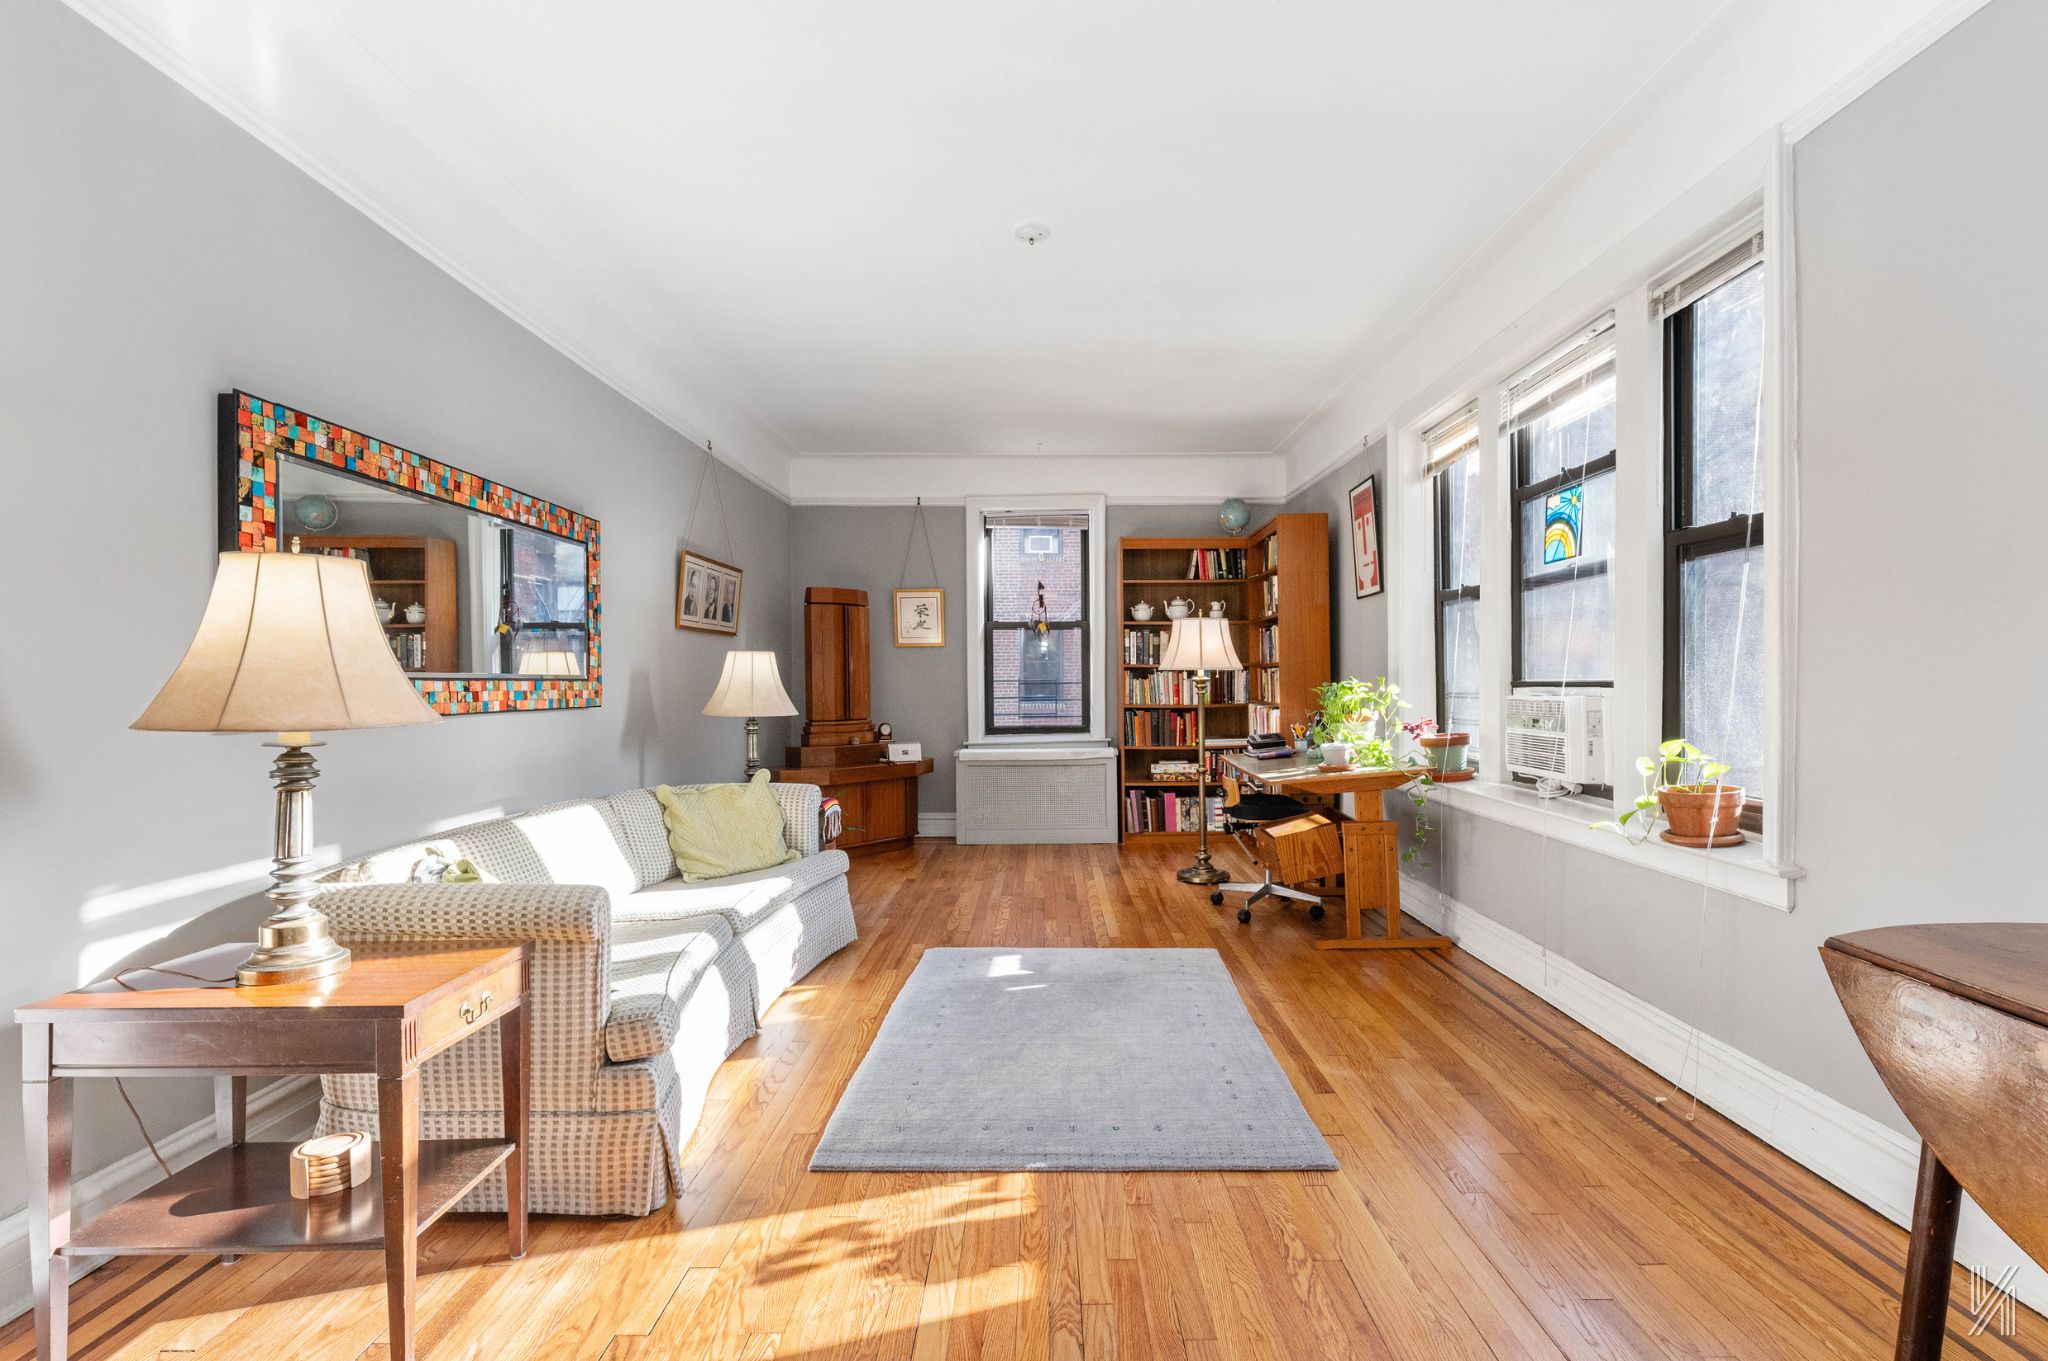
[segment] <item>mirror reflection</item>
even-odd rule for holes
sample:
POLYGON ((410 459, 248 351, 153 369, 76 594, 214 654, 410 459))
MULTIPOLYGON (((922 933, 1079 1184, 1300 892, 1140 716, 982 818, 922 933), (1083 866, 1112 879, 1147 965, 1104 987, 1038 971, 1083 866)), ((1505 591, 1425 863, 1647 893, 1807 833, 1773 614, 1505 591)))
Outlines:
POLYGON ((408 672, 423 676, 583 676, 588 652, 587 557, 585 544, 447 503, 412 496, 376 482, 288 460, 278 471, 280 530, 286 543, 296 536, 302 550, 356 557, 366 562, 380 617, 395 657, 408 672))

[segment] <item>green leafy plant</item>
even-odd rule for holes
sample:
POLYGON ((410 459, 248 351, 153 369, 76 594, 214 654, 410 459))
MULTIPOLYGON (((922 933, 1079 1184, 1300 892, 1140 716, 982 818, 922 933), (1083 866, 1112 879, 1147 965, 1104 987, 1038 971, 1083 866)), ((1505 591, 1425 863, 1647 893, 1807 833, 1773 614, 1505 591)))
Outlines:
POLYGON ((1704 792, 1718 783, 1731 767, 1680 737, 1661 743, 1656 756, 1638 757, 1634 765, 1643 782, 1644 792, 1635 799, 1632 808, 1617 819, 1590 824, 1593 828, 1615 830, 1633 844, 1642 845, 1654 832, 1662 810, 1661 791, 1704 792), (1635 828, 1628 824, 1639 819, 1635 828))
POLYGON ((1415 768, 1423 771, 1419 779, 1404 788, 1416 812, 1412 844, 1401 850, 1402 862, 1414 861, 1434 829, 1428 815, 1428 792, 1433 783, 1424 763, 1412 754, 1397 753, 1396 744, 1403 733, 1412 740, 1433 723, 1404 724, 1398 715, 1413 706, 1401 698, 1399 687, 1382 675, 1370 684, 1352 676, 1320 685, 1313 692, 1318 708, 1303 741, 1316 744, 1342 742, 1352 746, 1356 764, 1373 768, 1415 768))

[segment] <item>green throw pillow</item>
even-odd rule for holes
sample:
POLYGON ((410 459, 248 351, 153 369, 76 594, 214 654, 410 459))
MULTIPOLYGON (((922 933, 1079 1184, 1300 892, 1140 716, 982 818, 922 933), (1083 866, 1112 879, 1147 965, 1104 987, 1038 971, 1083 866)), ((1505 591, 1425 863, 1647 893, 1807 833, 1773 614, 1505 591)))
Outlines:
POLYGON ((661 786, 653 790, 661 806, 675 864, 685 882, 696 882, 762 869, 800 858, 786 843, 781 808, 769 785, 769 771, 758 771, 750 783, 684 788, 661 786))

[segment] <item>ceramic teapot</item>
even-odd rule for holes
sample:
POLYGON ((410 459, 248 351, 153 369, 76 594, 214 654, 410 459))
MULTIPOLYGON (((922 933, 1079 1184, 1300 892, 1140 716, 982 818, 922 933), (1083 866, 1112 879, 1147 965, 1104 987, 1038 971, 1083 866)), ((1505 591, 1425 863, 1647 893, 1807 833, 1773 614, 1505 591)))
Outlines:
POLYGON ((1153 605, 1146 601, 1140 601, 1130 607, 1130 613, 1132 618, 1137 621, 1146 621, 1151 619, 1155 611, 1153 605))
POLYGON ((379 598, 373 601, 374 606, 381 622, 388 623, 393 619, 395 608, 393 602, 379 598))
POLYGON ((1187 617, 1193 612, 1194 606, 1193 601, 1183 598, 1176 597, 1166 603, 1166 613, 1169 619, 1182 619, 1187 617))
POLYGON ((426 610, 422 604, 415 602, 405 607, 405 617, 407 622, 411 624, 418 624, 423 623, 426 617, 426 610))
POLYGON ((1209 617, 1218 619, 1225 618, 1226 603, 1220 600, 1216 600, 1209 603, 1209 617))

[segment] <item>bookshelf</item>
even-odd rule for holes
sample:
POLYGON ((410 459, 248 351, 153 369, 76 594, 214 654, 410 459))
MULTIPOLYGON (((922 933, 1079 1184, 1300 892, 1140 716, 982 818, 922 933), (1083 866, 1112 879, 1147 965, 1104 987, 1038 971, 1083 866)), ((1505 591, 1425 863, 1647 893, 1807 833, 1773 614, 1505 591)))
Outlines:
POLYGON ((394 617, 382 625, 400 666, 409 671, 451 673, 461 670, 456 546, 452 540, 434 537, 355 535, 300 535, 302 549, 365 560, 373 597, 394 603, 394 617), (405 607, 416 602, 426 609, 425 621, 414 625, 404 620, 405 607))
POLYGON ((1216 675, 1208 717, 1210 749, 1242 746, 1253 732, 1285 732, 1294 723, 1305 723, 1313 707, 1312 690, 1330 678, 1330 596, 1328 515, 1282 514, 1244 536, 1129 537, 1118 540, 1119 641, 1115 693, 1119 716, 1119 775, 1122 828, 1126 838, 1194 840, 1196 788, 1194 778, 1172 779, 1155 774, 1154 763, 1196 761, 1194 694, 1186 676, 1159 671, 1156 662, 1172 622, 1165 615, 1166 601, 1177 596, 1193 600, 1196 613, 1208 613, 1212 602, 1222 601, 1244 673, 1216 675), (1130 610, 1142 600, 1154 605, 1149 621, 1133 621, 1130 610))

